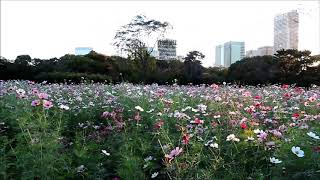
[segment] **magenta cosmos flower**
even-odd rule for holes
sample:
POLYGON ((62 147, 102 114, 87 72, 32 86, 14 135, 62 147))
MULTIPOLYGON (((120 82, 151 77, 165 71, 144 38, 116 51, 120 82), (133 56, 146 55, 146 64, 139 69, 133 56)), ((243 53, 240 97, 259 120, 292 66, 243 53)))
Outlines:
POLYGON ((34 100, 31 102, 31 106, 36 107, 34 106, 38 106, 42 103, 38 100, 34 100))

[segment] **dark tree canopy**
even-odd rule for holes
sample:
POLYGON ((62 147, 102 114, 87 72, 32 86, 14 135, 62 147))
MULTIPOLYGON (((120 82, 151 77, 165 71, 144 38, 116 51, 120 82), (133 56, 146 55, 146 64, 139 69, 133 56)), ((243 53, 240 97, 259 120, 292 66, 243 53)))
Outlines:
POLYGON ((280 51, 274 56, 260 56, 245 58, 231 65, 229 68, 215 67, 206 68, 201 65, 201 60, 205 57, 200 51, 192 51, 187 54, 184 62, 177 60, 172 60, 166 61, 162 60, 158 60, 151 56, 145 59, 147 63, 138 59, 126 58, 118 56, 107 56, 93 51, 86 55, 82 56, 67 54, 59 58, 44 59, 32 58, 28 55, 18 56, 14 61, 3 58, 0 59, 0 80, 17 79, 34 80, 40 82, 44 81, 53 82, 80 82, 84 79, 99 82, 111 82, 116 83, 120 82, 145 83, 171 84, 177 81, 178 84, 187 84, 191 83, 196 84, 206 83, 207 84, 227 82, 235 83, 245 85, 251 85, 281 83, 295 84, 307 87, 312 84, 316 84, 320 85, 320 55, 311 56, 309 51, 286 50, 280 51))

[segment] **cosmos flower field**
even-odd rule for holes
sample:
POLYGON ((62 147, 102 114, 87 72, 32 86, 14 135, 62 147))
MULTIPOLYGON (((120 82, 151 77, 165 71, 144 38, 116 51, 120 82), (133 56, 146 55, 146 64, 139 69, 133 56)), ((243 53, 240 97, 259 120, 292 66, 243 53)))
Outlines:
POLYGON ((196 86, 183 86, 135 85, 126 83, 111 85, 101 83, 59 84, 36 83, 29 81, 0 81, 0 179, 170 179, 320 179, 320 87, 314 86, 307 90, 303 88, 286 85, 276 85, 260 87, 245 86, 241 87, 225 84, 219 84, 196 86))

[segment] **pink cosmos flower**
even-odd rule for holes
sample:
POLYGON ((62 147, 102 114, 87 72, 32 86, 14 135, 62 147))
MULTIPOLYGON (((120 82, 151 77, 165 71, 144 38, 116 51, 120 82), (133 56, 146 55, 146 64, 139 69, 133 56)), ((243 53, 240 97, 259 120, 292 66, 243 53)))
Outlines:
POLYGON ((291 93, 286 93, 283 95, 285 98, 289 98, 288 99, 292 96, 291 93))
POLYGON ((40 92, 35 88, 33 88, 32 91, 33 94, 36 95, 40 92))
POLYGON ((255 102, 254 105, 256 108, 260 108, 261 104, 260 102, 255 102))
POLYGON ((200 125, 198 124, 203 124, 204 122, 204 121, 199 119, 199 118, 194 119, 196 120, 189 122, 195 124, 196 124, 200 125))
POLYGON ((34 100, 31 102, 31 106, 35 107, 36 106, 40 105, 42 103, 38 100, 34 100))
POLYGON ((156 123, 154 126, 156 129, 160 129, 164 123, 164 122, 165 121, 161 120, 157 122, 156 123))
POLYGON ((175 157, 176 157, 180 154, 181 154, 183 150, 182 149, 182 148, 177 147, 171 151, 169 155, 167 154, 164 156, 167 158, 170 160, 171 160, 175 157))
POLYGON ((102 113, 101 117, 104 118, 106 118, 111 114, 107 111, 106 111, 102 113))
POLYGON ((259 141, 263 141, 266 140, 268 134, 265 132, 261 132, 261 133, 257 135, 259 141))
POLYGON ((244 92, 242 95, 245 97, 250 97, 251 95, 252 94, 248 91, 244 92))
POLYGON ((261 99, 262 97, 258 95, 253 98, 255 99, 261 99))
POLYGON ((281 138, 282 137, 282 133, 281 132, 277 130, 273 130, 272 132, 274 136, 279 137, 277 138, 281 138))
POLYGON ((135 113, 137 114, 134 116, 134 118, 138 123, 141 119, 141 117, 139 113, 135 113))
POLYGON ((316 97, 315 96, 311 96, 310 98, 309 96, 309 101, 312 102, 316 101, 316 97))
POLYGON ((43 107, 46 109, 51 109, 49 108, 53 107, 53 103, 51 101, 43 100, 43 107))
POLYGON ((39 93, 38 96, 40 99, 48 99, 48 97, 49 95, 45 93, 39 93))
POLYGON ((285 89, 289 88, 289 85, 285 84, 284 85, 283 83, 282 88, 285 89))
POLYGON ((296 93, 302 93, 304 90, 300 87, 296 87, 295 90, 296 93))
POLYGON ((211 87, 212 88, 215 90, 216 90, 220 87, 216 84, 212 84, 211 87))
POLYGON ((186 134, 184 134, 182 140, 183 144, 188 144, 190 140, 190 135, 186 134))

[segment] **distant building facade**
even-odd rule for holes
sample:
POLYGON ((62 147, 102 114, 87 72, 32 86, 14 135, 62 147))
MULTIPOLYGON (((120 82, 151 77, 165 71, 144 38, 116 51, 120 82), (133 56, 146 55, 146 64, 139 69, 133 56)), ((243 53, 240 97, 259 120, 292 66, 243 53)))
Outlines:
POLYGON ((245 58, 246 57, 252 57, 257 56, 258 52, 257 50, 249 50, 247 51, 246 52, 245 58))
POLYGON ((299 33, 299 14, 297 10, 294 10, 289 12, 275 16, 274 21, 274 53, 279 50, 282 49, 298 49, 299 33))
POLYGON ((259 56, 271 55, 272 56, 274 51, 273 50, 273 46, 262 46, 264 47, 260 47, 256 50, 250 50, 246 51, 246 57, 250 57, 259 56))
POLYGON ((228 67, 232 64, 240 60, 245 57, 245 44, 244 42, 240 42, 230 41, 231 42, 227 42, 222 45, 220 45, 216 46, 216 58, 215 62, 216 66, 221 66, 228 67))
POLYGON ((216 45, 215 52, 215 65, 218 66, 224 66, 224 49, 223 45, 218 45, 217 47, 216 45))
POLYGON ((94 48, 88 47, 79 47, 75 48, 75 55, 85 55, 90 53, 93 49, 94 48))
POLYGON ((162 39, 164 40, 159 40, 157 45, 158 55, 158 59, 161 60, 172 60, 176 59, 176 44, 177 46, 176 40, 168 39, 162 39))
POLYGON ((215 53, 216 51, 215 58, 215 65, 218 66, 228 67, 232 64, 244 58, 245 56, 245 43, 243 42, 230 41, 220 45, 216 46, 215 53))

